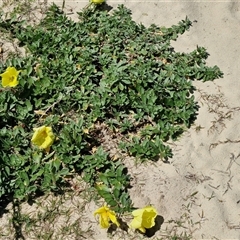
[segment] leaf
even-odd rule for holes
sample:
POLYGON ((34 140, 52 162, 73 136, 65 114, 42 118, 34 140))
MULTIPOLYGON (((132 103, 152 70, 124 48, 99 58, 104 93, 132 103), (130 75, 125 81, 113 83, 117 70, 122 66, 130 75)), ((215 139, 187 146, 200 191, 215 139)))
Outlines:
MULTIPOLYGON (((27 187, 28 186, 30 181, 29 180, 27 173, 23 171, 21 171, 20 173, 19 171, 19 175, 21 179, 21 180, 23 183, 23 185, 27 187)), ((23 190, 23 187, 22 188, 23 190)))
POLYGON ((27 110, 28 112, 32 111, 33 107, 30 101, 27 99, 25 103, 26 103, 27 110))
POLYGON ((65 176, 69 174, 69 169, 65 168, 64 168, 58 173, 62 176, 65 176))
POLYGON ((58 159, 54 159, 53 161, 53 165, 55 168, 57 172, 61 164, 61 161, 58 159))
POLYGON ((32 66, 27 66, 26 72, 29 77, 30 75, 31 74, 33 69, 32 66))
POLYGON ((120 189, 114 188, 113 193, 115 199, 118 199, 120 195, 120 189))

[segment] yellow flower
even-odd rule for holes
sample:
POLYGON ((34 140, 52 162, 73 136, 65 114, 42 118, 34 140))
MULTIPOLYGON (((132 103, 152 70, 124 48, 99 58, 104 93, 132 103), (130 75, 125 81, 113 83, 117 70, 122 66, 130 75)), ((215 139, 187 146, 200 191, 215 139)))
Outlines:
POLYGON ((155 224, 155 219, 157 215, 157 213, 156 209, 151 206, 148 206, 141 209, 134 210, 131 214, 135 217, 134 218, 130 224, 130 227, 133 228, 138 229, 143 233, 147 232, 146 231, 146 229, 152 228, 155 224))
POLYGON ((53 144, 55 137, 52 131, 52 128, 50 127, 42 126, 38 128, 33 128, 34 132, 33 136, 31 140, 32 143, 36 145, 41 149, 49 149, 52 144, 53 144))
POLYGON ((115 212, 110 210, 107 206, 104 206, 98 209, 94 212, 94 216, 98 214, 101 216, 99 216, 100 226, 103 228, 109 228, 110 224, 110 221, 118 226, 119 226, 119 224, 116 218, 116 216, 115 212))
POLYGON ((89 0, 93 3, 96 4, 100 4, 106 1, 104 0, 89 0))
POLYGON ((4 73, 0 74, 0 75, 2 78, 2 85, 4 88, 7 87, 13 87, 17 86, 19 82, 18 82, 17 78, 19 74, 20 71, 17 71, 15 67, 8 67, 4 73))

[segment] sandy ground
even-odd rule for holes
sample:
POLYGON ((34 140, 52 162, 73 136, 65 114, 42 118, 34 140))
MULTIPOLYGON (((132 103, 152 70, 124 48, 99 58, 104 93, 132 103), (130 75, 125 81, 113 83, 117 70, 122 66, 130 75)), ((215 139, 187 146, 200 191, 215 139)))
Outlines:
MULTIPOLYGON (((197 45, 205 47, 210 55, 207 61, 210 66, 217 65, 224 73, 224 77, 213 82, 196 82, 196 99, 201 107, 196 122, 173 146, 174 157, 167 163, 159 162, 136 167, 132 161, 125 161, 133 178, 133 187, 130 191, 134 206, 143 207, 148 204, 152 204, 164 220, 160 230, 156 232, 152 239, 158 239, 172 232, 192 234, 193 239, 240 239, 240 193, 239 189, 240 179, 240 151, 239 147, 240 139, 240 105, 239 101, 240 97, 240 66, 239 50, 240 46, 240 2, 224 1, 116 1, 108 0, 107 4, 115 8, 118 4, 123 3, 132 10, 134 20, 148 26, 153 23, 162 26, 170 27, 172 24, 176 24, 187 16, 193 23, 192 28, 178 39, 173 45, 176 51, 189 52, 195 49, 197 45)), ((105 230, 100 229, 92 214, 96 207, 94 203, 89 203, 85 210, 85 225, 93 227, 94 233, 91 239, 105 240, 109 238, 105 230)), ((65 1, 66 10, 72 18, 77 17, 74 13, 86 5, 87 1, 65 1)), ((140 239, 125 235, 117 239, 140 239)), ((55 1, 58 5, 62 6, 62 1, 55 1)))
MULTIPOLYGON (((176 51, 188 52, 194 50, 197 45, 207 48, 210 55, 207 62, 210 66, 217 65, 224 73, 224 78, 204 83, 198 82, 194 84, 197 88, 196 97, 201 107, 195 125, 176 142, 174 148, 174 157, 170 160, 170 164, 159 162, 154 165, 135 167, 129 167, 136 183, 131 191, 131 195, 135 206, 142 207, 150 203, 156 207, 159 214, 164 218, 164 222, 153 238, 162 237, 167 229, 172 229, 177 232, 186 232, 191 233, 194 239, 240 239, 240 194, 239 190, 240 176, 240 152, 239 148, 240 132, 239 108, 240 90, 239 71, 240 61, 239 55, 240 43, 240 2, 222 1, 127 1, 123 3, 132 10, 134 20, 148 26, 152 23, 169 27, 188 16, 193 23, 193 27, 173 44, 176 51), (175 224, 179 220, 182 224, 175 224)), ((97 239, 107 239, 104 231, 96 229, 97 239)), ((109 0, 108 4, 114 7, 121 1, 113 1, 109 0)), ((74 6, 74 2, 68 4, 74 6)))

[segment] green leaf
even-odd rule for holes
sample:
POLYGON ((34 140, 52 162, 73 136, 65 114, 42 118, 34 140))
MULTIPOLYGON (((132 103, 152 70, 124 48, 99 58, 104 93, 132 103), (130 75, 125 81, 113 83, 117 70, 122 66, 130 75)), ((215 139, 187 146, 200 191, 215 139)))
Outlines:
POLYGON ((69 169, 65 168, 64 168, 58 173, 62 176, 65 176, 69 174, 69 169))

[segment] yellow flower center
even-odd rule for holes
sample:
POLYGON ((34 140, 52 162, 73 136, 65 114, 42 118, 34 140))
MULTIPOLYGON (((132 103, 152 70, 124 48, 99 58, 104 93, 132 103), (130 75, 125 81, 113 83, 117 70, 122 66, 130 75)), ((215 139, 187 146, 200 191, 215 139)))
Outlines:
POLYGON ((46 132, 47 131, 44 131, 40 133, 39 136, 40 138, 44 139, 48 136, 46 132))
POLYGON ((9 76, 9 82, 13 82, 14 80, 14 76, 9 76))

